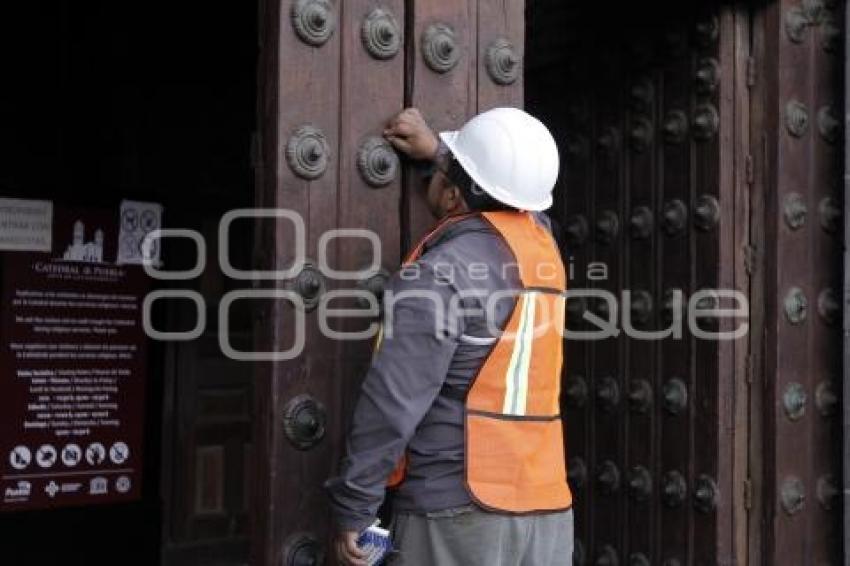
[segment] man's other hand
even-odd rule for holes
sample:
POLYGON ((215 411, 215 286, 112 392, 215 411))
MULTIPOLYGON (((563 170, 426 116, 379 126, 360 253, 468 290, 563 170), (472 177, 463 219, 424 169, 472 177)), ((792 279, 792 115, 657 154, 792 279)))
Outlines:
POLYGON ((346 566, 366 566, 366 553, 358 547, 357 542, 359 535, 356 531, 343 531, 336 536, 335 543, 336 556, 340 564, 346 566))
POLYGON ((389 122, 384 132, 386 139, 397 149, 412 158, 418 160, 435 160, 439 146, 439 141, 437 137, 427 124, 419 110, 415 108, 409 108, 402 111, 389 122))

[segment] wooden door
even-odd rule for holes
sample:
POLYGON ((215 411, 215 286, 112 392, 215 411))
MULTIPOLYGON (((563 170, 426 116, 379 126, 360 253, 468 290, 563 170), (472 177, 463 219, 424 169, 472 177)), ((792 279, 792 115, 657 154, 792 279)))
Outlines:
MULTIPOLYGON (((522 105, 521 60, 524 34, 523 1, 443 0, 271 0, 263 5, 260 123, 257 207, 292 211, 303 221, 305 260, 284 276, 259 282, 256 288, 269 296, 295 292, 277 300, 257 300, 257 351, 282 351, 294 344, 294 325, 303 313, 304 351, 291 359, 255 364, 256 409, 259 425, 256 431, 255 522, 254 564, 321 563, 329 532, 329 513, 322 484, 334 471, 342 453, 345 432, 359 384, 369 363, 370 340, 347 341, 330 338, 320 325, 321 301, 331 309, 369 308, 368 298, 333 297, 332 292, 355 289, 379 296, 387 275, 398 268, 402 254, 433 222, 423 204, 421 182, 414 168, 399 160, 380 137, 386 121, 406 106, 419 106, 436 130, 457 128, 478 111, 501 104, 522 105), (378 236, 380 250, 364 235, 328 234, 335 229, 365 229, 378 236), (341 277, 330 269, 348 273, 341 277)), ((295 260, 293 219, 259 220, 255 264, 266 270, 287 270, 295 260)), ((331 329, 350 333, 369 329, 370 320, 328 320, 331 329)))
MULTIPOLYGON (((746 156, 749 150, 747 69, 749 17, 745 8, 704 3, 610 5, 553 2, 533 4, 529 14, 526 104, 557 132, 563 163, 553 216, 562 226, 571 287, 608 291, 623 311, 612 316, 614 304, 589 297, 568 300, 568 328, 588 332, 599 327, 583 320, 585 311, 616 321, 620 334, 602 340, 567 340, 563 411, 566 416, 568 467, 576 502, 576 564, 733 564, 745 551, 748 410, 745 366, 751 346, 746 337, 732 341, 698 339, 687 323, 690 299, 703 291, 722 289, 751 294, 746 252, 749 241, 749 182, 746 156), (682 337, 649 338, 635 333, 670 329, 677 312, 684 320, 682 337), (683 304, 677 307, 675 298, 681 292, 683 304)), ((747 321, 698 319, 696 326, 704 332, 728 331, 747 321)), ((734 308, 729 300, 709 291, 692 306, 734 308)))
MULTIPOLYGON (((192 301, 178 300, 153 312, 163 327, 185 331, 195 327, 201 315, 207 322, 201 335, 193 340, 162 343, 163 423, 161 490, 164 507, 162 531, 162 563, 166 566, 201 564, 239 565, 249 562, 252 511, 251 486, 257 464, 253 454, 254 438, 254 385, 251 365, 223 354, 219 341, 220 332, 241 349, 252 344, 252 321, 247 309, 233 309, 227 329, 220 327, 218 306, 228 291, 241 289, 242 282, 225 279, 219 269, 206 269, 197 282, 183 283, 203 297, 206 305, 202 316, 192 301)), ((226 210, 202 215, 194 211, 182 213, 177 225, 194 227, 211 246, 211 257, 216 257, 219 220, 226 210)), ((172 246, 166 259, 192 266, 196 260, 193 250, 172 246)), ((231 236, 231 248, 250 249, 252 233, 243 231, 231 236)))
POLYGON ((763 223, 760 229, 764 290, 763 318, 752 326, 763 328, 763 348, 754 386, 763 392, 756 414, 763 432, 755 451, 763 455, 751 529, 755 533, 766 524, 760 544, 753 547, 751 563, 841 564, 842 540, 841 483, 841 370, 842 203, 843 116, 842 99, 845 54, 842 34, 845 18, 845 2, 794 2, 776 1, 756 11, 754 44, 757 75, 753 112, 758 140, 754 157, 763 223))
MULTIPOLYGON (((471 114, 499 104, 522 104, 552 127, 562 151, 562 173, 552 214, 561 230, 571 286, 614 294, 635 331, 667 330, 678 315, 684 318, 684 335, 657 341, 622 333, 601 341, 567 340, 563 403, 571 483, 576 496, 577 528, 576 563, 684 564, 781 563, 785 555, 804 565, 836 559, 839 516, 834 501, 839 461, 834 401, 839 364, 835 293, 840 272, 837 214, 840 144, 838 108, 840 2, 717 2, 604 5, 558 1, 406 0, 279 0, 263 5, 258 207, 294 210, 304 222, 306 263, 283 279, 262 281, 256 289, 286 298, 263 301, 255 324, 258 350, 283 350, 293 342, 292 324, 304 310, 305 349, 293 359, 256 365, 257 457, 254 560, 260 565, 321 558, 326 546, 329 516, 321 484, 334 470, 359 381, 368 363, 368 341, 332 341, 321 331, 316 307, 329 292, 353 288, 377 294, 404 251, 432 222, 422 204, 417 171, 396 159, 376 139, 384 122, 403 106, 419 106, 437 130, 457 127, 471 114), (346 236, 320 251, 328 229, 369 228, 381 241, 378 269, 349 280, 326 276, 318 262, 322 257, 339 270, 358 271, 373 263, 370 241, 346 236), (744 337, 723 341, 700 339, 687 327, 689 311, 741 307, 740 318, 698 318, 696 329, 710 333, 750 326, 744 337), (745 303, 718 294, 716 290, 741 292, 745 303)), ((285 269, 294 262, 292 222, 259 221, 255 263, 265 269, 285 269)), ((570 329, 591 330, 582 314, 611 315, 610 303, 588 299, 568 302, 570 329)), ((335 321, 345 331, 366 330, 369 322, 335 321)), ((357 303, 336 297, 334 309, 357 303)))
MULTIPOLYGON (((838 381, 841 369, 839 288, 841 272, 841 37, 843 2, 777 2, 699 2, 676 8, 660 3, 613 10, 563 2, 535 3, 529 14, 526 103, 557 130, 564 157, 560 196, 552 214, 563 224, 568 262, 576 267, 572 284, 633 293, 630 318, 648 329, 669 325, 672 290, 681 289, 687 297, 702 289, 733 289, 747 296, 747 336, 731 342, 665 339, 654 344, 621 337, 587 343, 567 341, 565 408, 571 481, 576 492, 578 534, 576 563, 685 564, 836 564, 840 555, 838 381), (602 262, 610 269, 602 281, 586 270, 590 262, 602 262)), ((571 301, 569 312, 574 325, 585 309, 604 314, 601 304, 571 301)))

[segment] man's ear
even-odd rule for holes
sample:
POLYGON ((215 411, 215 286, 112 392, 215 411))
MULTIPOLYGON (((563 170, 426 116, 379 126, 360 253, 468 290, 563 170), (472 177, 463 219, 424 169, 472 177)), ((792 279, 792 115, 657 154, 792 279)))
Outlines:
POLYGON ((454 212, 460 212, 468 210, 468 207, 466 203, 461 190, 456 185, 452 184, 446 191, 446 200, 447 210, 454 212))

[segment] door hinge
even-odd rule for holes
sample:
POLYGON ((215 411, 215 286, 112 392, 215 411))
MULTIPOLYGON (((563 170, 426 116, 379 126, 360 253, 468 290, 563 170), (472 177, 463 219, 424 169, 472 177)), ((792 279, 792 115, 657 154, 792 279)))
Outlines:
POLYGON ((747 57, 746 70, 746 81, 747 87, 751 87, 755 86, 756 82, 756 72, 757 74, 755 58, 751 56, 747 57))
POLYGON ((751 276, 753 275, 757 267, 758 253, 756 247, 752 244, 745 245, 743 250, 744 254, 744 263, 747 274, 751 276))
POLYGON ((753 497, 752 488, 752 481, 749 477, 744 480, 743 485, 743 498, 744 508, 748 510, 752 509, 752 501, 753 497))
POLYGON ((747 184, 751 186, 754 184, 754 160, 752 155, 748 154, 745 158, 745 179, 747 184))

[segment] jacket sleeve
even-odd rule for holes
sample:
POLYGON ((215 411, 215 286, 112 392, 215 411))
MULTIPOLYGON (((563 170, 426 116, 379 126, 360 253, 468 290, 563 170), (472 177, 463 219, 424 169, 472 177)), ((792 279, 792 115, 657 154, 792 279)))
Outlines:
POLYGON ((346 445, 346 453, 341 462, 339 474, 326 482, 336 526, 341 530, 362 530, 373 523, 384 497, 387 479, 402 456, 417 427, 429 410, 441 389, 457 345, 457 338, 463 331, 461 317, 455 316, 450 308, 455 289, 443 276, 425 263, 419 261, 417 278, 402 278, 398 274, 389 281, 384 297, 387 311, 382 338, 361 388, 346 445))

